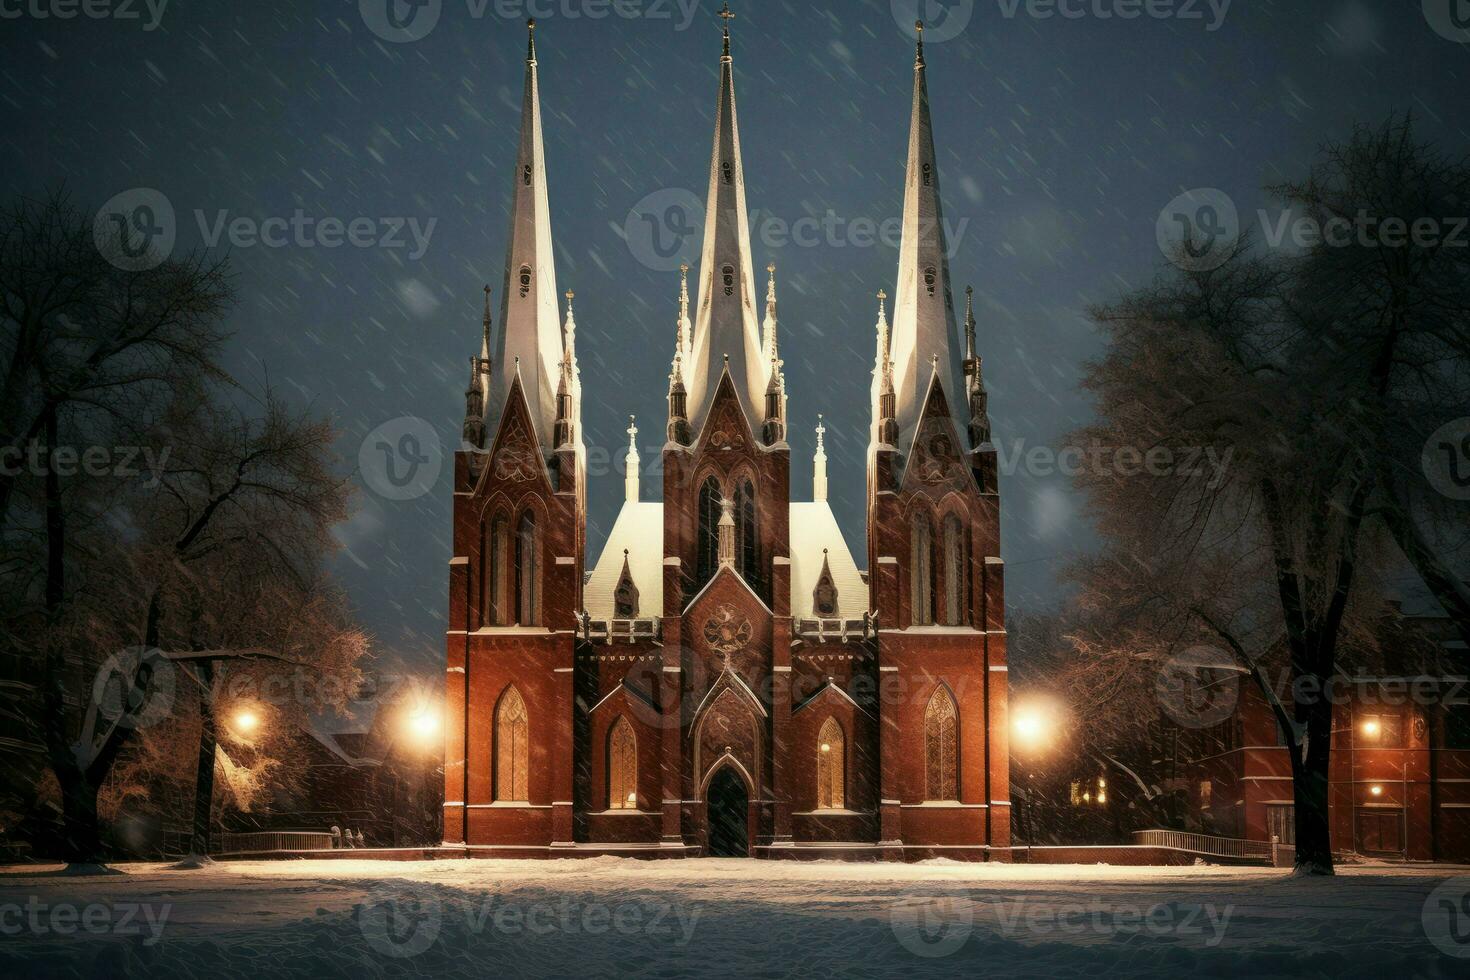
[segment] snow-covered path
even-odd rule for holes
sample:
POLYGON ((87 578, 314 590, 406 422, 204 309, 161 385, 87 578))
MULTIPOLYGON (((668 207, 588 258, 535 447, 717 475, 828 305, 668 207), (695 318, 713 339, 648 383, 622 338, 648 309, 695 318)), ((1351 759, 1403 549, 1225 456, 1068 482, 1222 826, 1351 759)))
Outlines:
POLYGON ((0 974, 8 976, 551 976, 945 976, 959 974, 1181 976, 1466 976, 1469 971, 1470 878, 1457 868, 1352 867, 1331 880, 1300 880, 1266 869, 1049 867, 931 863, 907 866, 714 860, 653 863, 601 858, 547 862, 508 861, 227 863, 202 871, 172 871, 158 865, 129 865, 122 877, 68 878, 21 868, 0 872, 0 974))

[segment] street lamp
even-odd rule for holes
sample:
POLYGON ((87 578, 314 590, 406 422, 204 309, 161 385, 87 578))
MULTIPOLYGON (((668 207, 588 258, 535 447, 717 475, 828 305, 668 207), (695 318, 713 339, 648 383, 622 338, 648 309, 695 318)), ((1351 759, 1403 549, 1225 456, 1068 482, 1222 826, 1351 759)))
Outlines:
POLYGON ((234 727, 240 734, 248 736, 258 728, 260 723, 260 717, 253 709, 243 708, 235 713, 233 720, 234 727))
POLYGON ((1029 762, 1034 761, 1036 755, 1048 748, 1056 727, 1055 719, 1056 713, 1049 704, 1038 701, 1019 706, 1012 719, 1012 730, 1020 756, 1024 757, 1021 769, 1024 779, 1024 796, 1022 812, 1022 822, 1027 830, 1028 848, 1033 843, 1035 836, 1031 800, 1033 793, 1033 776, 1029 762))
POLYGON ((409 730, 415 737, 426 741, 434 736, 439 731, 439 718, 437 713, 431 708, 426 707, 410 716, 408 723, 409 730))

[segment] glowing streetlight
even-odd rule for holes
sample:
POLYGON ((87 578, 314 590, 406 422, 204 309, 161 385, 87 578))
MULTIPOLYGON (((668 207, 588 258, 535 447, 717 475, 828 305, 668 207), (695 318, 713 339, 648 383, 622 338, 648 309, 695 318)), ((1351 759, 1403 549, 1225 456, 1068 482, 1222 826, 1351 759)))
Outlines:
POLYGON ((1381 796, 1383 792, 1383 786, 1374 784, 1370 788, 1370 794, 1375 797, 1381 796))
POLYGON ((257 729, 260 723, 259 715, 251 709, 242 709, 234 715, 233 724, 236 730, 244 735, 248 735, 257 729))
POLYGON ((1365 735, 1370 738, 1376 738, 1380 731, 1380 723, 1376 720, 1367 720, 1362 726, 1362 730, 1365 735))
POLYGON ((439 731, 439 717, 433 709, 425 708, 413 714, 409 719, 408 725, 412 734, 421 739, 430 739, 439 731))

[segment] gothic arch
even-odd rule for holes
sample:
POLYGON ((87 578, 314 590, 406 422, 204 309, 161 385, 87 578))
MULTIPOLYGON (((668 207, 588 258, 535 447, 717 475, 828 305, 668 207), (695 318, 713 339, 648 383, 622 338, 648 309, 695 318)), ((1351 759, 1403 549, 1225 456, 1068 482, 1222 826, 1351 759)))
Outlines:
POLYGON ((942 682, 937 686, 926 707, 924 719, 925 769, 925 801, 959 801, 959 718, 957 702, 946 684, 942 682))
POLYGON ((959 515, 951 511, 943 516, 940 525, 938 552, 941 564, 939 578, 942 585, 941 622, 947 626, 961 626, 966 624, 968 603, 969 569, 969 529, 959 515))
POLYGON ((544 548, 543 522, 537 519, 536 508, 527 507, 518 515, 513 535, 514 557, 514 618, 517 626, 539 626, 541 619, 542 552, 544 548))
POLYGON ((842 728, 835 716, 829 716, 823 724, 818 735, 816 770, 817 786, 816 809, 846 809, 846 770, 847 764, 846 739, 842 728))
POLYGON ((619 716, 610 728, 607 737, 607 762, 608 810, 638 810, 637 781, 638 769, 636 732, 625 716, 619 716))
POLYGON ((508 684, 497 703, 494 716, 493 775, 493 799, 497 802, 529 802, 528 780, 529 774, 529 719, 525 701, 514 684, 508 684))
POLYGON ((699 488, 696 499, 696 590, 702 588, 713 576, 718 566, 718 529, 724 492, 720 477, 713 472, 709 472, 696 484, 699 488))
POLYGON ((507 589, 511 553, 509 517, 507 511, 496 509, 487 522, 483 517, 481 522, 480 603, 480 623, 481 627, 506 625, 509 607, 507 589))
POLYGON ((936 622, 936 550, 937 524, 933 510, 916 502, 910 509, 910 551, 908 567, 910 612, 910 626, 930 626, 936 622))

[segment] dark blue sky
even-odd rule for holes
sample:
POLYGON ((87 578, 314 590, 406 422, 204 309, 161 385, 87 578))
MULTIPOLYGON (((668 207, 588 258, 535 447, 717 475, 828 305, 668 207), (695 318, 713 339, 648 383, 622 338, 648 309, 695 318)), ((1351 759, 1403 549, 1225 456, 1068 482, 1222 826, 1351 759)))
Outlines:
MULTIPOLYGON (((64 182, 89 207, 136 186, 161 190, 177 213, 178 249, 201 247, 199 219, 292 217, 435 220, 427 248, 233 247, 239 290, 230 367, 336 417, 350 463, 368 431, 401 415, 422 417, 452 446, 461 423, 468 358, 477 346, 482 283, 500 286, 524 56, 525 1, 444 0, 437 25, 420 41, 390 44, 370 32, 355 0, 171 0, 155 30, 143 19, 38 19, 51 0, 4 0, 0 68, 1 189, 7 196, 64 182)), ((952 273, 974 284, 997 442, 1052 446, 1089 416, 1078 373, 1099 342, 1081 312, 1151 278, 1161 261, 1154 230, 1161 208, 1186 188, 1220 187, 1250 216, 1263 204, 1262 185, 1301 175, 1319 145, 1396 111, 1414 110, 1425 137, 1463 153, 1470 49, 1433 31, 1418 0, 1234 0, 1219 25, 1202 0, 1203 20, 1101 17, 1115 0, 1073 0, 1081 18, 1035 17, 1010 0, 923 2, 936 33, 960 33, 927 49, 947 220, 958 234, 952 273)), ((896 249, 864 242, 860 227, 900 215, 913 51, 907 25, 920 0, 737 0, 734 52, 749 201, 759 227, 834 213, 837 237, 811 246, 753 242, 756 263, 778 262, 796 498, 809 496, 814 416, 826 412, 833 505, 857 554, 862 552, 863 463, 876 290, 893 291, 896 249)), ((648 267, 624 238, 625 217, 648 194, 704 193, 716 92, 718 3, 701 0, 686 27, 687 0, 625 0, 642 17, 588 16, 611 8, 594 0, 537 0, 539 57, 559 286, 576 290, 588 446, 620 457, 629 412, 640 415, 645 465, 661 442, 678 277, 648 267)), ((430 668, 442 657, 450 503, 448 473, 429 494, 397 503, 363 490, 338 570, 384 652, 430 668)), ((1092 540, 1083 506, 1064 478, 1016 472, 1003 480, 1003 546, 1013 610, 1055 603, 1054 570, 1092 540)), ((591 480, 591 557, 596 555, 623 495, 620 471, 591 480)))

